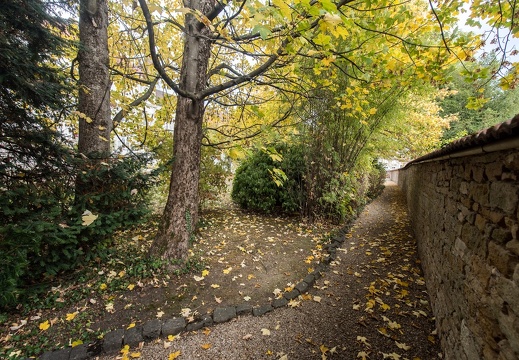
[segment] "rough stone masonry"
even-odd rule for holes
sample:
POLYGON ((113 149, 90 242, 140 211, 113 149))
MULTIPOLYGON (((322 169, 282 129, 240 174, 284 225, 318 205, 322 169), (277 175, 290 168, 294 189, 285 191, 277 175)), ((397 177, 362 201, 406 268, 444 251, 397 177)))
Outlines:
MULTIPOLYGON (((519 359, 519 208, 519 149, 513 146, 509 149, 454 158, 442 157, 412 164, 399 172, 398 183, 406 195, 413 228, 415 233, 443 349, 447 359, 519 359)), ((507 124, 507 130, 519 121, 517 117, 507 124)), ((514 127, 514 138, 519 127, 514 127)))

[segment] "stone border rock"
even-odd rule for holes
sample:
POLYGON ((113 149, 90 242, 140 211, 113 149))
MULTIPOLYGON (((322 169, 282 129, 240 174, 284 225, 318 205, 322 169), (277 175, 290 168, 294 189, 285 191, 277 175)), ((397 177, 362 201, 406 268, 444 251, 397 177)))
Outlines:
POLYGON ((249 315, 260 316, 287 305, 289 301, 295 299, 300 295, 309 291, 317 279, 321 278, 321 274, 336 257, 336 250, 345 242, 345 235, 351 227, 352 221, 338 231, 338 235, 332 238, 331 242, 322 248, 326 250, 322 263, 318 265, 314 271, 309 274, 290 291, 283 293, 282 297, 275 299, 270 303, 254 307, 246 303, 234 306, 216 307, 212 314, 205 314, 197 318, 193 322, 187 323, 183 317, 176 317, 165 320, 153 319, 141 325, 128 329, 117 329, 106 333, 102 339, 90 344, 82 344, 75 347, 45 352, 37 359, 44 360, 86 360, 102 354, 116 354, 126 345, 133 347, 144 341, 150 341, 158 338, 197 330, 217 324, 229 321, 239 316, 249 315))

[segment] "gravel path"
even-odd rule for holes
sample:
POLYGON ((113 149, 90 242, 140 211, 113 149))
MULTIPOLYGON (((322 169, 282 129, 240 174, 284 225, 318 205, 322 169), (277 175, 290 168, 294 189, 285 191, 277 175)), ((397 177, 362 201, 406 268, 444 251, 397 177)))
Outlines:
MULTIPOLYGON (((131 349, 130 353, 138 352, 141 359, 200 359, 430 359, 442 358, 438 339, 435 333, 434 321, 413 238, 411 234, 405 204, 400 191, 393 183, 388 183, 383 194, 368 206, 356 222, 338 254, 337 258, 309 292, 286 306, 260 317, 247 316, 195 332, 181 334, 171 341, 162 339, 146 344, 140 349, 131 349)), ((98 358, 104 360, 122 358, 118 356, 104 356, 98 358)))

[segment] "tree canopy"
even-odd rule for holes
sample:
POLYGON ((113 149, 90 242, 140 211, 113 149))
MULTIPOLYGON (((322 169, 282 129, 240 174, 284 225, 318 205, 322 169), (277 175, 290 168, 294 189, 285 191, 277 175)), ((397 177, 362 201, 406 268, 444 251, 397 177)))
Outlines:
MULTIPOLYGON (((150 183, 140 162, 123 162, 128 155, 143 157, 150 167, 160 164, 169 168, 168 194, 158 233, 149 253, 171 264, 186 260, 199 217, 200 196, 224 187, 229 170, 250 153, 262 152, 277 165, 286 154, 278 149, 292 149, 305 169, 304 175, 294 171, 292 176, 305 178, 307 209, 333 207, 342 215, 354 192, 342 191, 375 167, 375 158, 382 156, 410 159, 440 146, 440 138, 447 127, 446 139, 498 120, 497 113, 512 113, 517 91, 517 66, 509 56, 517 53, 510 41, 519 35, 516 23, 516 2, 405 0, 307 0, 235 1, 197 0, 81 1, 80 7, 68 7, 67 21, 59 16, 68 3, 42 0, 16 0, 4 5, 0 14, 0 92, 2 177, 6 179, 1 194, 23 214, 37 214, 44 225, 36 231, 41 235, 49 223, 57 233, 68 232, 65 242, 83 252, 98 246, 87 241, 88 234, 105 240, 119 225, 139 219, 150 183), (467 11, 469 25, 482 28, 485 23, 492 30, 476 34, 459 30, 459 15, 467 11), (485 61, 476 61, 479 50, 489 44, 495 47, 485 61), (104 155, 86 166, 84 158, 97 151, 104 155), (35 194, 34 200, 17 202, 22 194, 35 194), (83 226, 82 215, 97 220, 83 226)), ((290 174, 276 167, 266 170, 276 187, 291 182, 290 174)), ((42 239, 26 257, 38 257, 47 244, 42 239)), ((12 225, 29 219, 3 210, 12 225)))

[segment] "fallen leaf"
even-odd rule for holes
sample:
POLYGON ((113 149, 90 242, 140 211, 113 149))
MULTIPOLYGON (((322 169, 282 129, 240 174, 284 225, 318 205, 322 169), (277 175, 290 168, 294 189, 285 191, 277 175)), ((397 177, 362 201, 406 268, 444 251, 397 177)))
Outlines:
POLYGON ((101 284, 99 288, 101 289, 99 290, 106 290, 107 289, 107 285, 108 284, 104 283, 102 284, 101 284))
POLYGON ((387 333, 387 329, 383 327, 379 328, 376 330, 381 334, 386 337, 390 337, 391 336, 387 333))
POLYGON ((225 274, 229 274, 232 270, 232 267, 230 267, 223 270, 224 275, 225 274))
POLYGON ((385 312, 385 311, 390 310, 390 306, 389 305, 384 303, 384 304, 381 305, 381 309, 385 312))
POLYGON ((402 357, 398 354, 394 353, 388 354, 382 353, 384 359, 389 358, 394 360, 398 360, 402 357))
POLYGON ((133 284, 129 284, 127 287, 130 291, 134 289, 135 285, 133 284))
POLYGON ((66 318, 67 321, 70 321, 74 319, 79 312, 75 311, 77 312, 71 313, 67 313, 66 318))
POLYGON ((408 350, 412 347, 408 346, 404 343, 400 343, 396 341, 395 342, 398 348, 402 349, 407 351, 408 350))
POLYGON ((372 346, 367 342, 367 338, 366 337, 358 336, 357 337, 357 341, 361 342, 362 343, 366 346, 370 348, 372 346))
POLYGON ((201 344, 201 348, 205 350, 209 350, 207 349, 211 348, 211 344, 207 343, 202 345, 201 344))
POLYGON ((169 354, 168 359, 169 360, 174 360, 178 358, 181 354, 181 352, 179 351, 175 351, 177 352, 171 353, 169 354))
POLYGON ((289 301, 288 306, 293 308, 298 307, 301 305, 301 302, 296 300, 297 299, 293 299, 289 301))
POLYGON ((130 354, 130 357, 133 358, 138 358, 142 355, 141 354, 140 352, 134 352, 130 354))
POLYGON ((45 331, 50 327, 49 320, 48 320, 44 322, 39 324, 39 329, 43 331, 45 331))
POLYGON ((278 359, 279 360, 288 360, 288 358, 287 354, 285 354, 278 359))
POLYGON ((135 323, 131 323, 127 328, 127 329, 131 329, 131 328, 135 327, 135 323))
POLYGON ((204 335, 208 336, 211 332, 211 330, 210 329, 206 327, 202 332, 204 335))
POLYGON ((365 360, 369 357, 367 353, 364 351, 362 351, 357 354, 357 358, 361 358, 361 360, 365 360))
POLYGON ((300 295, 302 299, 302 300, 309 301, 307 300, 312 300, 312 296, 310 294, 306 293, 301 295, 300 295))
POLYGON ((159 311, 158 313, 157 311, 156 317, 158 318, 162 318, 162 317, 165 313, 163 311, 159 311))
POLYGON ((313 299, 315 302, 321 303, 321 297, 317 296, 314 296, 313 299))
POLYGON ((215 300, 218 304, 222 303, 222 299, 215 296, 214 297, 215 300))
POLYGON ((71 343, 71 347, 75 347, 84 343, 83 342, 82 340, 77 340, 71 343))
POLYGON ((245 340, 250 340, 252 338, 252 334, 247 334, 243 336, 242 339, 245 340))
POLYGON ((204 277, 208 275, 209 273, 210 272, 206 269, 205 268, 202 272, 202 277, 204 277))
POLYGON ((86 211, 82 214, 82 225, 84 226, 88 226, 92 224, 98 217, 98 215, 94 215, 93 213, 88 210, 84 210, 86 211))
POLYGON ((203 276, 201 277, 195 275, 194 278, 194 280, 197 282, 199 282, 205 279, 204 278, 203 276))
POLYGON ((251 300, 251 297, 250 296, 246 296, 245 295, 244 300, 247 301, 251 300))
POLYGON ((220 285, 216 284, 211 284, 211 288, 216 289, 216 288, 220 288, 220 285))
POLYGON ((270 330, 265 328, 262 328, 261 331, 262 335, 266 336, 270 336, 271 334, 270 330))

